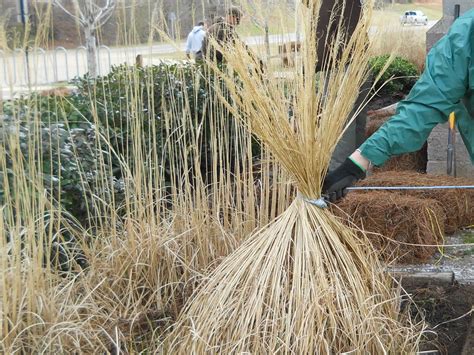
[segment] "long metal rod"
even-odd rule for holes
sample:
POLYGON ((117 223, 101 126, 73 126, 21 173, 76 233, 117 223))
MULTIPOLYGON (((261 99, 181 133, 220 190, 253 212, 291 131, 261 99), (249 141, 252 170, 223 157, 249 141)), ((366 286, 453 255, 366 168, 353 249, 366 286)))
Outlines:
POLYGON ((474 189, 474 185, 455 186, 451 185, 452 186, 386 186, 388 187, 382 186, 378 186, 356 187, 348 187, 347 190, 349 191, 353 191, 376 190, 426 190, 449 189, 474 189))

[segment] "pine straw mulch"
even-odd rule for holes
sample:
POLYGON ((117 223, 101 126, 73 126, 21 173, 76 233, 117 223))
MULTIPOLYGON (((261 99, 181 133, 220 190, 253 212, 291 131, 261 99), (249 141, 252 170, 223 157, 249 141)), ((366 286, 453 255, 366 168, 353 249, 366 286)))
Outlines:
POLYGON ((394 193, 377 191, 364 193, 350 193, 332 210, 343 219, 345 214, 351 216, 350 221, 360 228, 368 232, 368 236, 375 248, 380 251, 380 257, 389 262, 394 261, 406 263, 425 261, 436 252, 437 248, 431 246, 441 244, 444 231, 444 221, 445 217, 442 206, 434 199, 423 199, 411 196, 406 196, 394 193))
MULTIPOLYGON (((352 222, 369 233, 369 237, 377 249, 381 251, 381 255, 385 260, 406 263, 424 262, 438 250, 430 245, 441 245, 444 233, 451 234, 460 229, 474 224, 474 190, 413 190, 405 191, 387 192, 383 191, 351 192, 336 205, 343 211, 333 208, 334 212, 340 216, 347 214, 351 217, 352 222)), ((470 179, 427 175, 413 172, 393 171, 377 173, 360 182, 358 186, 418 186, 474 185, 474 181, 470 179)))
MULTIPOLYGON (((460 229, 474 224, 474 189, 456 190, 452 189, 441 190, 419 190, 399 191, 395 192, 402 195, 407 195, 419 198, 436 200, 443 208, 446 217, 445 230, 447 234, 452 234, 460 229)), ((437 176, 405 171, 388 171, 376 173, 364 180, 359 182, 357 186, 446 186, 453 185, 457 186, 464 185, 474 185, 474 179, 464 178, 456 178, 448 176, 437 176)))

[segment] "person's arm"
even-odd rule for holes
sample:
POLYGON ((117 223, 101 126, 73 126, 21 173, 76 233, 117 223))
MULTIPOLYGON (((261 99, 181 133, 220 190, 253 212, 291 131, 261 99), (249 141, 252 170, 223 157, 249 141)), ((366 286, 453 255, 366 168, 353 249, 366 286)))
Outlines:
POLYGON ((328 174, 324 182, 323 191, 332 201, 344 196, 345 188, 352 185, 358 180, 365 177, 365 172, 371 164, 378 165, 383 165, 391 156, 418 150, 422 147, 432 129, 439 123, 446 122, 451 112, 456 111, 462 98, 466 95, 469 85, 469 71, 472 71, 472 64, 474 25, 474 12, 469 16, 463 16, 455 22, 447 35, 440 40, 430 52, 426 60, 426 69, 405 100, 398 104, 396 114, 375 133, 337 169, 328 174))
POLYGON ((409 94, 407 98, 398 104, 396 114, 388 121, 360 147, 361 154, 375 165, 382 165, 392 156, 419 150, 427 139, 431 131, 437 124, 446 122, 451 112, 455 111, 461 100, 467 94, 469 71, 471 65, 472 46, 470 42, 474 37, 474 21, 472 17, 458 19, 452 27, 449 33, 438 42, 428 55, 426 62, 426 69, 409 94))

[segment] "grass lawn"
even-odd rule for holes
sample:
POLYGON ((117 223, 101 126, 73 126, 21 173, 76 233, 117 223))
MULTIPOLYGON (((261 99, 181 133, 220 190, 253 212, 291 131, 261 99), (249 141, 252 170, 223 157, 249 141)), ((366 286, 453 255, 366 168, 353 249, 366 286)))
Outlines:
POLYGON ((399 24, 399 19, 402 14, 406 11, 411 10, 420 10, 427 16, 429 21, 435 20, 439 20, 442 16, 442 4, 433 4, 425 3, 423 4, 396 4, 385 7, 383 10, 375 10, 373 16, 373 24, 376 26, 385 26, 395 24, 399 24))
MULTIPOLYGON (((295 20, 293 16, 288 16, 286 17, 282 14, 277 12, 269 16, 269 33, 272 34, 286 33, 295 31, 295 20)), ((238 27, 237 32, 243 37, 264 35, 264 29, 259 27, 247 16, 243 18, 241 25, 238 27)))
MULTIPOLYGON (((399 18, 406 10, 419 10, 423 11, 430 21, 440 19, 442 15, 442 5, 434 3, 424 3, 422 4, 396 4, 387 6, 382 10, 375 10, 373 14, 373 24, 380 33, 381 38, 376 39, 380 44, 375 47, 374 55, 389 53, 394 50, 400 55, 415 62, 421 68, 424 62, 425 51, 424 46, 425 33, 426 27, 420 26, 416 27, 410 26, 402 28, 399 22, 399 18), (413 44, 409 47, 402 45, 396 45, 407 40, 411 40, 413 44), (388 31, 384 34, 384 30, 389 28, 398 28, 404 31, 388 31)), ((269 12, 268 18, 270 34, 286 33, 295 31, 295 22, 294 13, 277 6, 269 12)), ((259 27, 252 20, 252 11, 247 10, 237 31, 242 38, 250 36, 264 36, 264 29, 259 27)), ((172 60, 186 60, 184 52, 177 51, 173 53, 154 55, 151 58, 145 54, 144 58, 147 63, 154 62, 159 59, 172 60)), ((265 58, 265 51, 263 44, 251 48, 261 57, 265 58)), ((271 44, 271 55, 274 56, 278 54, 277 44, 271 44)), ((271 65, 279 65, 279 60, 273 59, 271 65)))

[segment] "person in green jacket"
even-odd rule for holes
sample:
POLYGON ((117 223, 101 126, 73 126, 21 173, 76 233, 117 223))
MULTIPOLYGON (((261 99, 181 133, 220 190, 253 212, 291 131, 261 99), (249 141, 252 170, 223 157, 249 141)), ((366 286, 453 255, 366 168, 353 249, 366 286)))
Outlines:
POLYGON ((458 128, 474 165, 474 9, 471 9, 455 21, 448 32, 429 52, 426 61, 425 70, 405 100, 398 104, 396 114, 368 139, 336 169, 328 174, 323 184, 323 193, 330 201, 334 201, 344 196, 347 188, 366 176, 366 172, 372 165, 381 166, 392 156, 419 150, 424 144, 433 128, 438 124, 447 122, 451 112, 455 112, 458 128))

